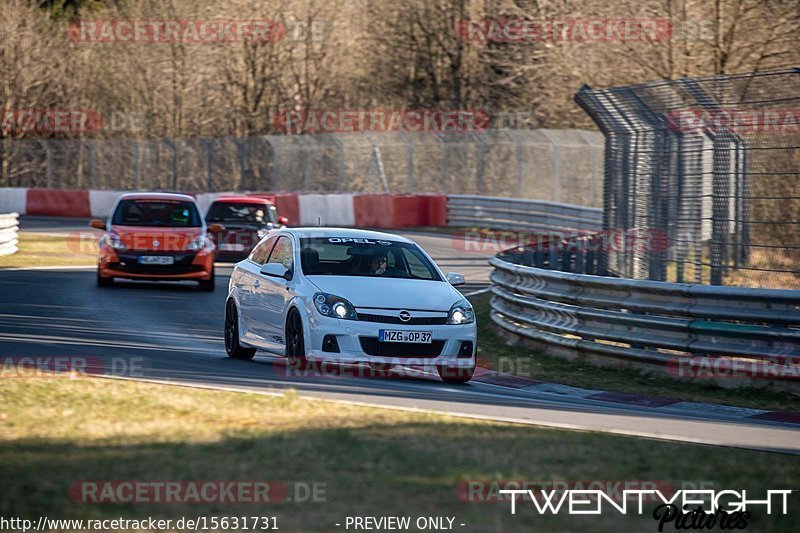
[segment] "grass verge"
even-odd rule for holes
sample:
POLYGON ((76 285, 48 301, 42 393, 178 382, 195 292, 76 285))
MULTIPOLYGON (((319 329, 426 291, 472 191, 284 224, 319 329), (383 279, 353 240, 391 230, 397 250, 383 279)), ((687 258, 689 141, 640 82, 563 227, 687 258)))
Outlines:
MULTIPOLYGON (((456 486, 467 480, 584 480, 652 481, 677 488, 698 486, 746 490, 763 496, 763 490, 796 487, 800 478, 800 461, 792 456, 515 425, 301 400, 291 395, 273 397, 99 379, 21 378, 0 382, 0 477, 3 481, 1 516, 95 519, 200 516, 276 516, 282 531, 334 531, 347 515, 398 516, 452 516, 459 531, 529 531, 533 529, 589 531, 656 531, 657 523, 649 516, 625 515, 607 511, 601 516, 538 516, 529 503, 511 515, 508 503, 474 503, 457 498, 456 486), (288 483, 316 483, 325 492, 315 501, 262 504, 87 504, 69 498, 69 488, 83 480, 282 480, 288 483)), ((747 531, 790 531, 800 527, 797 507, 787 517, 756 511, 748 523, 747 531)))
POLYGON ((685 401, 715 403, 772 410, 800 412, 800 397, 789 392, 750 388, 738 389, 725 389, 712 385, 678 381, 663 376, 643 374, 635 370, 623 368, 605 368, 578 361, 573 361, 546 355, 523 346, 509 346, 497 332, 490 318, 490 295, 484 293, 470 298, 475 310, 478 323, 478 357, 486 361, 486 366, 508 373, 539 380, 564 384, 576 387, 679 399, 685 401))
POLYGON ((0 257, 0 268, 52 266, 94 265, 97 261, 96 242, 99 237, 99 231, 96 236, 87 231, 73 236, 65 237, 26 232, 19 232, 19 251, 15 254, 0 257))

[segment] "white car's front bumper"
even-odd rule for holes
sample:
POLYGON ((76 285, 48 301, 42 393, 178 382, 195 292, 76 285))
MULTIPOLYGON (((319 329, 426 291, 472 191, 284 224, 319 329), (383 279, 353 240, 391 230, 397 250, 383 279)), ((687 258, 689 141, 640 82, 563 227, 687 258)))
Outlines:
POLYGON ((306 356, 309 361, 328 361, 342 363, 371 363, 409 365, 443 365, 469 368, 475 365, 475 357, 477 346, 477 329, 475 323, 460 325, 411 325, 337 319, 323 316, 313 311, 304 321, 306 344, 306 356), (389 351, 377 341, 380 329, 407 331, 432 331, 432 344, 411 344, 395 345, 389 351), (340 352, 323 350, 323 340, 330 335, 334 335, 340 352), (462 343, 471 343, 470 349, 466 350, 462 343))

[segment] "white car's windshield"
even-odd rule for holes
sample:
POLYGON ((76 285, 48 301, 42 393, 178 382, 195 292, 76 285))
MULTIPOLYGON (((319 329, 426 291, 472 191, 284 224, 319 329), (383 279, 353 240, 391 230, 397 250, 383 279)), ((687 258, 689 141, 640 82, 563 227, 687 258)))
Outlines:
POLYGON ((412 243, 364 238, 338 237, 326 237, 300 238, 302 272, 306 275, 327 275, 399 278, 438 281, 442 280, 436 269, 418 247, 412 243))

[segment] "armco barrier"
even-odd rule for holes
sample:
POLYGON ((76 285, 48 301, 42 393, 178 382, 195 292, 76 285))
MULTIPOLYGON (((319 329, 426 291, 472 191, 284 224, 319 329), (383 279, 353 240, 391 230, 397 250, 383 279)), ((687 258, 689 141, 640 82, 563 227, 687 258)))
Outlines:
POLYGON ((18 251, 18 231, 19 225, 17 213, 12 213, 8 214, 0 214, 0 256, 13 254, 18 251))
POLYGON ((582 358, 600 365, 621 365, 665 373, 679 379, 712 381, 722 386, 768 384, 797 389, 800 385, 800 291, 709 286, 626 279, 571 273, 511 263, 502 259, 502 253, 492 258, 491 319, 510 340, 527 341, 549 354, 571 358, 582 358))
POLYGON ((447 217, 449 226, 476 227, 498 229, 543 232, 558 229, 566 229, 596 232, 602 229, 602 209, 552 202, 524 199, 451 194, 447 196, 447 217))

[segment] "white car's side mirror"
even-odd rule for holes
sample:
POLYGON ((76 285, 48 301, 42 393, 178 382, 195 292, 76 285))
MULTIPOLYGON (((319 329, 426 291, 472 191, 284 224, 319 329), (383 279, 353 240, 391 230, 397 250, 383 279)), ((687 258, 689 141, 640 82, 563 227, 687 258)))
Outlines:
POLYGON ((266 263, 261 266, 260 271, 261 274, 269 276, 282 278, 287 279, 288 270, 280 263, 266 263))
POLYGON ((453 272, 449 272, 445 274, 446 279, 451 285, 456 286, 465 284, 465 279, 463 275, 458 273, 453 272))

